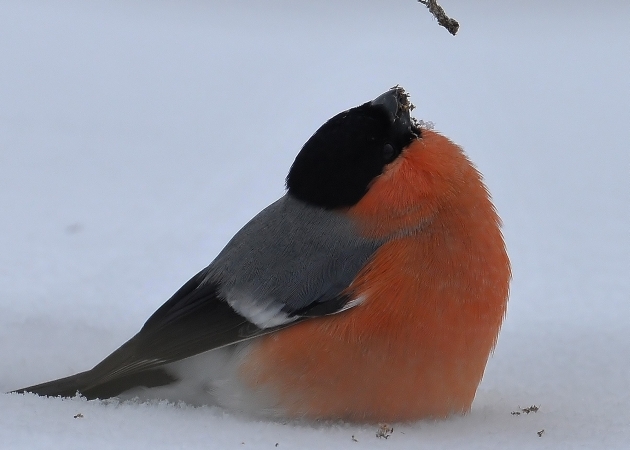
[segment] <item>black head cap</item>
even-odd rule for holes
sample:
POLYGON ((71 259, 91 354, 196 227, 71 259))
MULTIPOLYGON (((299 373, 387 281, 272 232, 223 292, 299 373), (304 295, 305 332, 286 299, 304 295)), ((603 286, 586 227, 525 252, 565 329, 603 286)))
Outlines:
POLYGON ((409 112, 412 107, 404 90, 399 87, 395 87, 372 101, 338 114, 326 122, 306 143, 294 161, 286 180, 288 192, 292 196, 312 205, 329 209, 352 206, 358 202, 367 191, 372 180, 383 172, 385 166, 395 160, 409 143, 420 135, 420 131, 412 122, 409 112))

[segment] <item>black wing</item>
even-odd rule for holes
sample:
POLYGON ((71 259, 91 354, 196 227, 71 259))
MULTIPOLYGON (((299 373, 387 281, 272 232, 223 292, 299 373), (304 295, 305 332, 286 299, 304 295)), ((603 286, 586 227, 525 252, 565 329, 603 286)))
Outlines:
POLYGON ((69 377, 21 389, 15 392, 31 392, 42 395, 60 396, 74 396, 77 391, 88 398, 106 398, 114 396, 136 386, 154 387, 177 381, 160 366, 168 363, 274 331, 290 324, 264 329, 258 327, 236 312, 218 295, 218 284, 205 280, 206 269, 192 278, 148 319, 141 331, 91 370, 69 377))

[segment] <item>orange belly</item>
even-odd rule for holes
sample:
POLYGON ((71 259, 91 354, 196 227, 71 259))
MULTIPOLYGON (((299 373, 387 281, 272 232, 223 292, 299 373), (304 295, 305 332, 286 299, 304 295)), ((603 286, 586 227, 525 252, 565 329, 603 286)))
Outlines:
POLYGON ((364 303, 346 312, 303 322, 258 340, 239 370, 244 383, 255 391, 263 392, 285 416, 318 419, 341 419, 353 421, 406 421, 427 418, 439 418, 469 410, 490 353, 495 343, 506 308, 509 265, 501 242, 496 255, 479 255, 469 249, 462 248, 466 243, 448 242, 425 231, 420 236, 406 237, 386 244, 378 250, 376 257, 359 275, 351 287, 355 296, 366 296, 364 303), (467 251, 467 256, 454 261, 449 255, 467 251), (430 259, 425 255, 441 255, 430 259))

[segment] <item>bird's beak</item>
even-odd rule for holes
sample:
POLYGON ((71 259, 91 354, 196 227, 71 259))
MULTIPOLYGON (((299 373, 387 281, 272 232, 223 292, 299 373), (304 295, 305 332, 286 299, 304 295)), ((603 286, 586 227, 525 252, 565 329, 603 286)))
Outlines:
POLYGON ((409 102, 408 96, 403 88, 396 86, 378 97, 371 101, 371 105, 381 105, 388 113, 391 121, 398 133, 405 134, 410 132, 415 135, 418 133, 410 115, 410 111, 415 107, 409 102))

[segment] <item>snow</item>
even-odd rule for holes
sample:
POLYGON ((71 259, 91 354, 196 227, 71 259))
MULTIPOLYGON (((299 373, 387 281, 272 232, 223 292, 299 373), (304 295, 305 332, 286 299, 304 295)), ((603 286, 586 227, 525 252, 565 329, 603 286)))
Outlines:
POLYGON ((0 394, 0 448, 211 448, 232 449, 295 448, 627 448, 630 437, 630 181, 630 50, 630 3, 624 0, 558 2, 530 1, 441 1, 446 11, 462 24, 458 36, 452 37, 414 0, 292 1, 92 0, 0 2, 0 351, 0 393, 88 369, 134 334, 157 307, 212 258, 247 220, 282 194, 284 177, 301 144, 329 117, 400 84, 412 94, 416 115, 464 146, 485 176, 502 218, 514 273, 508 317, 469 416, 397 425, 388 440, 375 437, 376 425, 283 423, 261 421, 212 408, 162 403, 118 403, 0 394), (539 412, 510 414, 535 404, 539 412))

